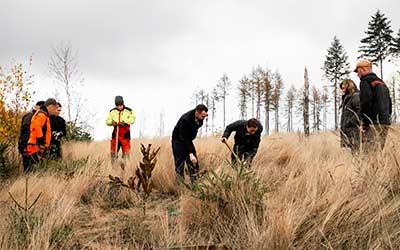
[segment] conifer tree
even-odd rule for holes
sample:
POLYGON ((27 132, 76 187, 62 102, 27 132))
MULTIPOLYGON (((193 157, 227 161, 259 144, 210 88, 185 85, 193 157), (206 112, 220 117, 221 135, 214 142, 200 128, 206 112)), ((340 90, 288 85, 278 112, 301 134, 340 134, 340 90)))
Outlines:
POLYGON ((338 111, 340 100, 340 93, 338 85, 341 80, 348 76, 350 72, 349 68, 348 57, 341 44, 339 39, 335 36, 330 48, 328 49, 325 62, 323 68, 325 77, 330 81, 333 92, 334 116, 335 130, 338 129, 338 111))
POLYGON ((366 36, 365 38, 361 39, 361 46, 359 47, 360 57, 365 58, 369 60, 375 64, 379 64, 381 73, 381 79, 383 79, 383 68, 382 64, 385 58, 390 54, 393 43, 392 32, 390 22, 384 14, 377 10, 377 11, 368 24, 368 28, 365 32, 366 36))

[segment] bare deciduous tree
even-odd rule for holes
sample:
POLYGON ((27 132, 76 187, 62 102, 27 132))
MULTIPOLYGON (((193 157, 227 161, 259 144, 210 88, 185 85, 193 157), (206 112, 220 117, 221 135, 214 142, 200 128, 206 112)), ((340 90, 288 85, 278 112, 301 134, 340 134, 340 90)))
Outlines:
POLYGON ((296 90, 294 86, 291 86, 289 90, 288 91, 287 90, 285 103, 284 110, 287 117, 287 121, 286 126, 287 132, 292 132, 293 130, 293 109, 295 101, 296 94, 296 90))
POLYGON ((329 99, 328 86, 324 85, 326 86, 323 86, 323 90, 321 98, 322 99, 323 111, 323 126, 325 132, 327 129, 327 112, 329 103, 329 99))
POLYGON ((240 119, 245 119, 247 116, 247 105, 248 99, 251 95, 250 90, 251 92, 251 83, 249 79, 245 76, 243 76, 239 82, 238 91, 239 89, 239 105, 240 115, 240 119))
POLYGON ((268 69, 262 70, 264 69, 259 68, 259 72, 260 72, 262 78, 263 88, 263 100, 264 104, 265 122, 265 134, 269 135, 269 115, 271 103, 273 87, 271 83, 272 79, 270 71, 268 69))
POLYGON ((281 94, 284 86, 281 74, 280 74, 277 70, 274 75, 274 81, 275 83, 272 91, 271 100, 271 107, 275 114, 275 131, 278 132, 279 132, 279 111, 281 94))
POLYGON ((82 105, 83 100, 81 95, 79 95, 77 91, 79 86, 84 80, 80 71, 78 67, 78 57, 77 52, 73 50, 71 43, 66 43, 62 42, 57 46, 53 48, 53 54, 50 60, 49 65, 50 72, 52 77, 57 84, 62 87, 67 101, 66 105, 67 113, 67 120, 75 125, 80 117, 79 118, 80 113, 79 111, 82 105), (72 109, 75 109, 75 116, 73 119, 72 109))
POLYGON ((263 93, 263 84, 262 73, 263 71, 261 67, 258 67, 252 71, 251 76, 252 85, 254 90, 255 96, 255 107, 256 111, 255 114, 255 118, 259 120, 261 116, 261 109, 263 93))
POLYGON ((394 75, 389 83, 389 88, 391 93, 392 109, 392 118, 395 123, 397 120, 397 100, 398 98, 396 94, 397 88, 397 84, 395 76, 394 75))
POLYGON ((322 94, 321 91, 314 86, 313 86, 311 91, 312 93, 312 104, 313 124, 312 129, 313 127, 313 131, 320 131, 321 121, 321 112, 323 108, 322 94))
POLYGON ((211 92, 209 109, 211 114, 211 134, 214 134, 215 132, 215 124, 216 110, 216 106, 219 100, 219 96, 217 91, 216 88, 213 88, 212 92, 211 92))
POLYGON ((309 81, 307 68, 305 66, 304 75, 304 80, 303 99, 303 106, 304 104, 303 113, 303 118, 304 132, 306 136, 309 136, 310 131, 309 120, 309 81))
POLYGON ((229 94, 230 86, 231 88, 231 83, 226 73, 224 73, 219 82, 217 85, 217 87, 218 99, 222 101, 223 105, 223 127, 225 127, 226 119, 226 99, 229 94))

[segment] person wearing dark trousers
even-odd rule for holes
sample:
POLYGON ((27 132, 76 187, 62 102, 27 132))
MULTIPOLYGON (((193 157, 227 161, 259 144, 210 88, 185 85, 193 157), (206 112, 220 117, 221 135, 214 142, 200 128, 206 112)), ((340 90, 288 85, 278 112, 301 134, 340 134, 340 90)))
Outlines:
POLYGON ((199 164, 197 156, 195 147, 192 141, 196 138, 198 130, 203 124, 203 120, 207 117, 208 110, 206 106, 202 104, 198 104, 195 109, 189 111, 181 116, 173 130, 172 137, 172 149, 174 158, 175 166, 175 170, 178 177, 184 178, 184 167, 186 162, 188 169, 189 175, 192 183, 196 180, 196 176, 199 170, 199 164))
POLYGON ((342 111, 340 125, 340 137, 341 141, 340 145, 344 148, 350 148, 353 155, 359 153, 360 143, 360 129, 359 131, 360 124, 359 120, 360 106, 360 99, 358 90, 354 82, 350 79, 345 79, 339 85, 343 93, 342 98, 342 103, 340 107, 342 111))
POLYGON ((45 103, 33 116, 30 123, 30 129, 29 138, 23 156, 25 158, 23 162, 24 166, 24 171, 28 171, 33 170, 34 165, 35 165, 43 160, 46 160, 45 156, 49 149, 51 138, 51 127, 49 117, 50 116, 55 114, 58 107, 57 101, 53 98, 50 98, 45 101, 45 103))
POLYGON ((388 132, 391 122, 392 105, 389 90, 385 83, 372 72, 372 64, 367 60, 362 60, 358 62, 354 71, 360 79, 360 104, 361 124, 360 129, 363 134, 365 145, 365 152, 376 152, 383 150, 388 132))
POLYGON ((62 138, 66 136, 67 134, 66 127, 66 123, 65 121, 60 115, 62 107, 60 103, 58 103, 58 108, 55 115, 50 116, 51 131, 52 133, 51 137, 49 157, 47 157, 51 160, 61 160, 62 158, 62 151, 61 144, 62 138))
POLYGON ((42 105, 44 105, 45 101, 38 101, 35 105, 33 109, 24 115, 21 122, 20 134, 18 142, 18 149, 21 155, 23 163, 23 167, 24 166, 28 166, 29 164, 30 157, 24 157, 24 152, 28 142, 30 134, 30 126, 32 118, 36 112, 40 109, 42 105))
MULTIPOLYGON (((225 130, 221 139, 221 141, 225 144, 232 132, 235 132, 235 138, 234 136, 235 143, 233 149, 234 152, 237 156, 246 166, 250 166, 252 161, 256 154, 261 140, 261 135, 263 128, 260 122, 257 119, 253 118, 248 120, 239 120, 228 125, 225 130)), ((234 165, 237 161, 234 154, 231 155, 232 162, 234 165)))

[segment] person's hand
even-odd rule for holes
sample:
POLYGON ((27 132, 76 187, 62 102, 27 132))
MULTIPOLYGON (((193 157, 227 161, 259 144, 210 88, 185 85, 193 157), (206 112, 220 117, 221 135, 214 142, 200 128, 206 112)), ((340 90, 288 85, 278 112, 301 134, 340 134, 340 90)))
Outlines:
POLYGON ((44 145, 45 144, 45 140, 44 137, 41 137, 36 139, 36 143, 39 145, 44 145))
POLYGON ((190 160, 193 164, 197 164, 198 161, 197 160, 193 153, 190 153, 189 156, 190 160))
POLYGON ((126 124, 126 123, 122 121, 118 123, 118 126, 125 126, 126 124))
POLYGON ((221 140, 222 143, 226 143, 227 139, 228 138, 222 137, 221 140))

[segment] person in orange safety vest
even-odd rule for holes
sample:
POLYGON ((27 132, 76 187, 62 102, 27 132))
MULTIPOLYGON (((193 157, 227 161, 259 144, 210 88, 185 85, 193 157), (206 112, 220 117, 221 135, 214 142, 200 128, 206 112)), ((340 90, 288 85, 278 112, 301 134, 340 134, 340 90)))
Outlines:
POLYGON ((30 132, 28 142, 26 147, 23 153, 24 171, 32 170, 34 165, 38 163, 44 158, 45 152, 49 149, 51 137, 51 127, 49 117, 51 115, 55 115, 58 107, 57 101, 53 98, 48 98, 45 102, 40 108, 32 117, 30 124, 30 132))

